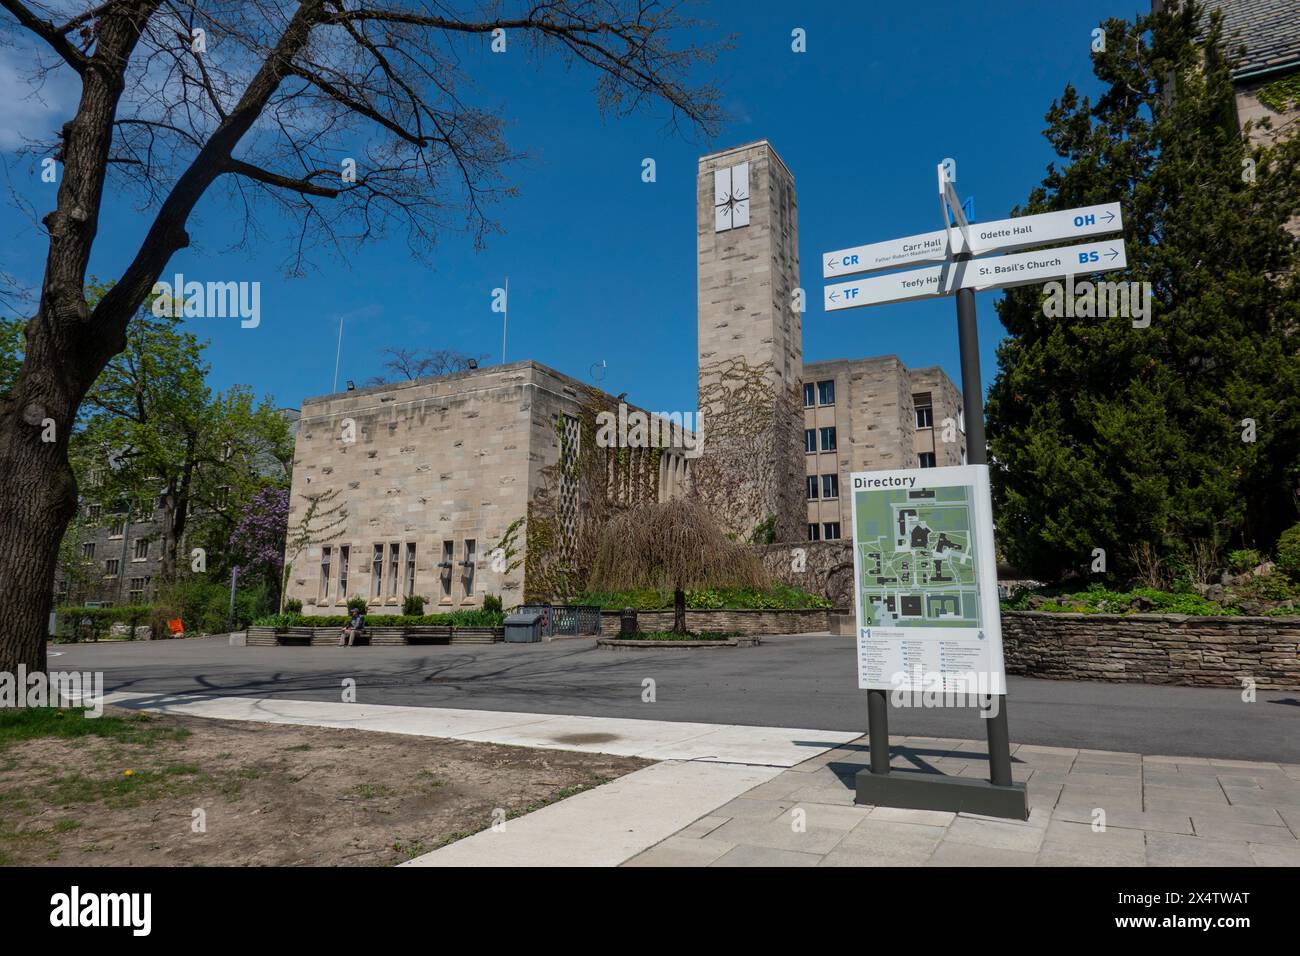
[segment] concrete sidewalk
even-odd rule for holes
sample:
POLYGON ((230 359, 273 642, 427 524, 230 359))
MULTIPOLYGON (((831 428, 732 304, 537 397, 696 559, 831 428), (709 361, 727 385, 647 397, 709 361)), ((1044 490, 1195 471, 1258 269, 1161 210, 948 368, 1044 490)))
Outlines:
MULTIPOLYGON (((811 759, 754 788, 627 862, 634 866, 1300 866, 1300 766, 1265 762, 1187 758, 1035 746, 1013 746, 1013 777, 1026 784, 1032 812, 1026 822, 973 815, 854 805, 853 775, 870 762, 866 737, 811 759)), ((892 767, 987 777, 987 753, 982 743, 924 738, 891 739, 892 767)))
MULTIPOLYGON (((663 721, 196 695, 111 694, 106 702, 128 708, 217 718, 367 730, 642 757, 661 762, 417 858, 407 866, 614 865, 658 866, 1009 865, 1300 866, 1300 765, 1013 745, 1013 775, 1027 786, 1031 808, 1029 821, 854 805, 853 776, 870 761, 866 738, 853 733, 663 721)), ((891 738, 893 767, 957 775, 987 776, 987 754, 983 742, 919 737, 891 738)))

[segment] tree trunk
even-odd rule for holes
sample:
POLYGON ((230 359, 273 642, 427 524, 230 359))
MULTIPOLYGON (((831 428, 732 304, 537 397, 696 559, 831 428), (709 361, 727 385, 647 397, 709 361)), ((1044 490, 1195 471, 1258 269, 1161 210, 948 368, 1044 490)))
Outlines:
POLYGON ((76 484, 60 443, 39 442, 39 428, 25 424, 21 415, 0 413, 5 448, 2 456, 5 488, 0 510, 0 599, 4 604, 4 626, 0 628, 0 672, 15 672, 20 664, 31 670, 45 671, 48 618, 53 598, 52 589, 61 536, 76 510, 76 484), (23 428, 35 434, 13 434, 23 428))
POLYGON ((686 633, 686 601, 684 589, 676 589, 674 593, 674 614, 673 633, 682 634, 686 633))

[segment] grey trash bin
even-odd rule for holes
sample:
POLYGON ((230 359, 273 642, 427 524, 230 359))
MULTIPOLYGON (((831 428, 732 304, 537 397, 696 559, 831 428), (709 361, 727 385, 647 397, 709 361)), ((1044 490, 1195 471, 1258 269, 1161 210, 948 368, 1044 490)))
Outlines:
POLYGON ((541 640, 541 625, 543 616, 539 611, 515 612, 507 616, 504 621, 505 641, 517 643, 537 642, 541 640))

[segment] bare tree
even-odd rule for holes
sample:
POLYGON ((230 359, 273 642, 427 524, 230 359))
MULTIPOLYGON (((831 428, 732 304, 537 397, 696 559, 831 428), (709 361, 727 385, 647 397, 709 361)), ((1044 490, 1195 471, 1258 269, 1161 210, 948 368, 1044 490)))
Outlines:
POLYGON ((366 382, 367 386, 386 384, 395 380, 414 380, 422 378, 442 376, 470 369, 473 363, 486 361, 487 355, 472 356, 453 350, 427 350, 407 348, 385 348, 380 353, 388 357, 380 364, 388 375, 374 376, 366 382))
POLYGON ((126 327, 176 252, 189 245, 192 212, 214 186, 224 187, 241 224, 240 242, 258 237, 256 210, 264 204, 290 215, 290 270, 301 271, 315 245, 371 239, 400 228, 413 251, 423 254, 446 228, 461 228, 478 244, 494 227, 486 207, 511 193, 502 169, 514 156, 502 138, 502 119, 466 101, 465 44, 505 43, 594 68, 600 107, 621 115, 653 101, 667 108, 669 124, 712 129, 718 117, 718 91, 692 82, 693 69, 712 58, 717 47, 678 43, 681 29, 693 25, 673 0, 464 1, 464 14, 437 0, 302 0, 295 6, 256 0, 0 0, 6 33, 37 38, 44 50, 33 64, 32 81, 40 84, 55 70, 71 70, 80 81, 80 98, 51 152, 62 164, 55 207, 43 220, 50 241, 36 312, 25 328, 24 360, 13 387, 0 397, 0 472, 7 480, 0 506, 0 577, 9 611, 0 638, 0 670, 45 667, 44 632, 60 538, 76 507, 77 489, 67 458, 68 438, 79 404, 105 364, 124 347, 126 327), (139 189, 152 221, 114 287, 92 308, 85 299, 85 279, 111 171, 139 189))

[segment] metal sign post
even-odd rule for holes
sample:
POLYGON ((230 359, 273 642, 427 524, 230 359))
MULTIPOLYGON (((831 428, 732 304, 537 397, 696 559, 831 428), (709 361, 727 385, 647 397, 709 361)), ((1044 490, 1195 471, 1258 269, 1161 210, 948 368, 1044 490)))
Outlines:
MULTIPOLYGON (((980 481, 987 490, 987 456, 975 302, 976 290, 1007 287, 1126 267, 1126 259, 1122 240, 1098 241, 1010 255, 988 255, 1122 231, 1120 205, 1113 203, 985 223, 969 223, 951 182, 940 165, 937 169, 943 230, 827 253, 823 257, 824 279, 926 263, 941 263, 909 271, 826 286, 823 301, 828 311, 955 294, 968 464, 981 468, 980 481)), ((864 627, 863 577, 858 565, 858 496, 854 490, 855 601, 858 620, 860 686, 868 686, 870 768, 856 774, 857 802, 883 806, 970 812, 1020 819, 1029 817, 1025 787, 1012 777, 1004 676, 997 674, 998 693, 988 695, 985 713, 990 769, 988 781, 890 768, 888 689, 878 686, 879 672, 869 680, 863 676, 863 659, 881 643, 879 627, 864 627)), ((990 564, 992 518, 985 489, 981 510, 989 531, 985 561, 990 564)), ((890 580, 879 561, 871 572, 877 581, 890 580)), ((993 630, 997 640, 996 669, 1001 669, 1000 624, 993 630)), ((867 473, 861 476, 867 484, 882 482, 867 473)), ((965 551, 974 552, 970 535, 965 551)), ((900 608, 899 615, 917 614, 900 608)), ((998 614, 994 599, 991 616, 998 614)))

